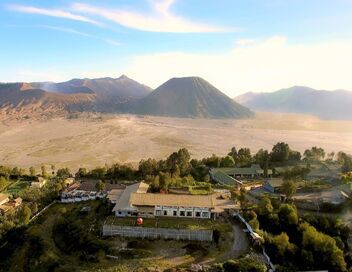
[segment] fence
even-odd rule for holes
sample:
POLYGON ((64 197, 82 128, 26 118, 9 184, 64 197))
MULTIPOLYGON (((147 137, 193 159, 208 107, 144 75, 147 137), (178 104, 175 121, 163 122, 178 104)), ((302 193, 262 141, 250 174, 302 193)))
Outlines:
POLYGON ((132 237, 139 238, 160 239, 158 238, 165 239, 186 240, 201 241, 213 241, 213 230, 195 230, 163 228, 156 228, 134 227, 121 226, 107 225, 103 225, 103 236, 115 236, 132 237))

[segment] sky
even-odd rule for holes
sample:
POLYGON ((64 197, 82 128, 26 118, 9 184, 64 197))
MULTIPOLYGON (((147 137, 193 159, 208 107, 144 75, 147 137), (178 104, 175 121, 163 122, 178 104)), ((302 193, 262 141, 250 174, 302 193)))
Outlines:
POLYGON ((340 89, 352 90, 352 0, 166 0, 30 0, 0 0, 0 82, 37 81, 63 81, 76 78, 118 77, 123 74, 153 88, 157 87, 172 77, 193 76, 201 76, 232 98, 247 91, 272 91, 297 85, 329 90, 340 89))

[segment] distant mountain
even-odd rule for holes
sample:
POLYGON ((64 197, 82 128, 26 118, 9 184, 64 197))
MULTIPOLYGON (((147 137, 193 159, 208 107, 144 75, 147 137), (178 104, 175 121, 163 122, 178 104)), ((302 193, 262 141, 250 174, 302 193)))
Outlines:
POLYGON ((235 101, 253 109, 259 111, 282 112, 294 113, 309 114, 325 119, 348 120, 352 120, 352 92, 343 90, 330 91, 318 90, 306 87, 297 86, 270 93, 254 93, 252 92, 246 93, 235 98, 235 101))
POLYGON ((249 109, 235 102, 206 81, 197 77, 175 78, 169 80, 153 91, 148 87, 124 76, 118 78, 74 79, 66 82, 56 83, 52 82, 8 83, 0 84, 0 114, 7 114, 15 118, 30 117, 36 115, 54 116, 74 112, 99 112, 122 113, 132 113, 146 115, 154 115, 176 117, 207 118, 245 118, 255 115, 249 109))
POLYGON ((173 117, 190 117, 213 118, 243 118, 250 117, 254 115, 249 109, 235 102, 202 78, 196 77, 185 77, 183 78, 172 78, 160 86, 149 95, 137 101, 131 103, 127 103, 127 111, 134 113, 145 115, 172 116, 173 117))
POLYGON ((58 114, 66 113, 70 111, 82 111, 91 110, 93 107, 93 103, 95 99, 95 94, 83 94, 79 93, 75 94, 66 94, 52 93, 39 89, 35 88, 29 84, 25 83, 9 83, 5 84, 0 84, 0 113, 16 115, 20 118, 24 116, 40 115, 43 114, 48 116, 52 116, 58 114))
POLYGON ((152 89, 133 80, 124 75, 120 76, 122 77, 117 78, 113 78, 105 77, 107 78, 87 79, 73 79, 69 81, 65 82, 57 83, 48 82, 40 83, 30 83, 33 87, 33 85, 41 89, 51 92, 63 93, 67 94, 78 93, 95 93, 100 101, 103 101, 113 103, 122 103, 131 100, 141 98, 149 94, 152 90, 152 89))
POLYGON ((19 114, 24 113, 30 116, 32 112, 50 115, 57 113, 77 111, 119 112, 122 104, 132 100, 141 98, 152 92, 150 88, 124 76, 115 79, 111 78, 87 79, 75 79, 65 82, 58 83, 50 82, 16 83, 12 83, 0 84, 0 108, 4 113, 16 112, 19 114))

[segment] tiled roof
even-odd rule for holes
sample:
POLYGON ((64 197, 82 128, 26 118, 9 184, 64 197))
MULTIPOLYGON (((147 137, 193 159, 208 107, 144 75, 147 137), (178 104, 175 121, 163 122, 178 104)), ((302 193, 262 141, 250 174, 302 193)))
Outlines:
POLYGON ((214 207, 211 195, 187 195, 165 194, 155 194, 149 193, 143 194, 133 193, 131 196, 130 204, 137 206, 166 206, 189 207, 203 207, 212 208, 214 207))

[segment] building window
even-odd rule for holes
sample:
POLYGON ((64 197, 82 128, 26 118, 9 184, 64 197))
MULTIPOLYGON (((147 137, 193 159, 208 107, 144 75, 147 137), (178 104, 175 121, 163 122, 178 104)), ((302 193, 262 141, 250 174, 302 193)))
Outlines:
POLYGON ((202 215, 203 218, 208 218, 209 217, 209 213, 207 212, 203 212, 202 215))
POLYGON ((156 216, 160 216, 161 215, 161 211, 160 210, 156 210, 156 216))
POLYGON ((164 211, 164 216, 167 216, 167 211, 164 211))
POLYGON ((187 216, 190 217, 192 216, 192 212, 191 211, 187 211, 187 216))
POLYGON ((200 217, 201 216, 201 212, 196 212, 195 215, 196 217, 200 217))
POLYGON ((177 211, 173 211, 173 216, 177 216, 177 211))
POLYGON ((185 216, 185 211, 180 211, 180 216, 185 216))

